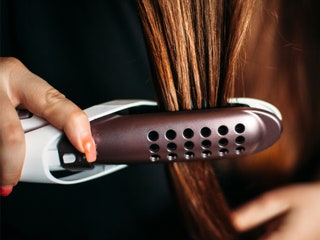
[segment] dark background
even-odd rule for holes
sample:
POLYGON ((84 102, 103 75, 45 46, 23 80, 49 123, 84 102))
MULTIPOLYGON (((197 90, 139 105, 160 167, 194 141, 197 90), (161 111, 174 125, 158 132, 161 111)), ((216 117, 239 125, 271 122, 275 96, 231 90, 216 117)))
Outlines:
MULTIPOLYGON (((33 72, 46 80, 82 108, 114 99, 127 99, 131 98, 154 99, 152 81, 143 36, 134 0, 44 0, 1 0, 1 56, 12 56, 18 58, 33 72)), ((157 239, 182 239, 180 219, 177 215, 174 201, 169 191, 165 165, 137 165, 125 169, 102 178, 81 184, 69 186, 25 183, 19 183, 9 197, 1 199, 1 239, 157 239)))

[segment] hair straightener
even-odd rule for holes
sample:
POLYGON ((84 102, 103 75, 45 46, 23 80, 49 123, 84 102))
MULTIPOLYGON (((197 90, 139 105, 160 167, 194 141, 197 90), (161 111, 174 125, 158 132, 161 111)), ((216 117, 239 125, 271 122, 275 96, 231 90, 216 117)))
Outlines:
POLYGON ((170 112, 159 112, 155 102, 144 100, 118 100, 96 105, 85 110, 89 118, 92 132, 96 144, 97 160, 93 164, 86 161, 85 155, 77 151, 70 143, 63 133, 52 126, 44 120, 29 113, 23 115, 19 114, 26 138, 26 155, 20 181, 44 183, 71 184, 82 182, 97 178, 121 169, 132 163, 148 163, 186 161, 216 160, 226 158, 233 158, 253 154, 266 149, 278 140, 282 131, 281 115, 277 108, 264 101, 248 98, 233 98, 228 100, 228 107, 200 110, 170 112))

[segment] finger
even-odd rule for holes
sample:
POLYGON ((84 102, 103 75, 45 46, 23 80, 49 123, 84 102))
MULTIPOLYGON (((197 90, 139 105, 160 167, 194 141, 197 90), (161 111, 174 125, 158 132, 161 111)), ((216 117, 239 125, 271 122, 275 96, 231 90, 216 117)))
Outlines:
POLYGON ((233 212, 232 214, 232 218, 235 228, 240 232, 246 231, 255 227, 284 213, 289 210, 290 206, 290 202, 283 196, 284 192, 283 194, 284 189, 274 190, 275 191, 268 192, 246 204, 233 212))
POLYGON ((56 127, 64 131, 72 144, 81 152, 85 153, 87 159, 90 163, 96 159, 96 150, 94 141, 91 134, 90 125, 86 114, 78 107, 57 90, 50 85, 45 81, 25 68, 23 71, 13 71, 11 75, 12 80, 11 83, 11 88, 12 96, 17 96, 18 100, 16 100, 33 113, 44 118, 56 127))
POLYGON ((84 112, 62 94, 51 86, 36 76, 32 76, 33 81, 29 84, 21 84, 27 91, 35 90, 35 94, 23 94, 22 96, 21 103, 25 105, 28 109, 37 115, 42 117, 58 128, 64 131, 68 137, 70 141, 80 152, 84 152, 88 161, 91 162, 96 159, 96 153, 94 141, 91 134, 90 125, 87 117, 84 112))
POLYGON ((7 191, 15 185, 16 185, 20 178, 21 170, 22 170, 25 153, 25 148, 24 133, 22 128, 18 117, 14 107, 11 103, 8 97, 3 91, 0 91, 0 100, 1 104, 0 113, 1 118, 0 119, 0 177, 1 195, 6 195, 11 191, 7 191))

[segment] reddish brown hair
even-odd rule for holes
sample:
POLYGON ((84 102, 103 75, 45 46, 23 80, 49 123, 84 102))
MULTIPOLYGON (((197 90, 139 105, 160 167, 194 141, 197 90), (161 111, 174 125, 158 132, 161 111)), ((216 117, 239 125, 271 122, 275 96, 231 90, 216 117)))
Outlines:
MULTIPOLYGON (((317 154, 316 147, 319 142, 320 136, 315 128, 320 122, 320 103, 317 91, 319 87, 318 75, 319 57, 318 38, 320 34, 318 29, 312 25, 319 20, 317 12, 311 9, 317 9, 319 3, 306 0, 299 0, 289 3, 279 0, 268 1, 242 0, 226 0, 222 1, 204 0, 137 0, 153 66, 155 84, 158 91, 158 103, 164 109, 170 111, 211 107, 225 104, 227 98, 235 95, 259 98, 270 102, 279 108, 284 118, 284 132, 280 140, 275 146, 260 154, 233 162, 232 166, 241 177, 253 179, 261 190, 294 180, 306 179, 313 168, 311 162, 317 154)), ((229 218, 229 210, 216 178, 210 162, 199 162, 195 163, 176 163, 169 166, 174 186, 192 237, 196 239, 233 239, 237 237, 229 218)), ((222 164, 228 163, 227 159, 222 164)))
MULTIPOLYGON (((252 14, 255 8, 255 1, 230 0, 226 1, 184 0, 140 0, 138 4, 143 25, 150 50, 158 96, 159 105, 164 109, 170 111, 175 111, 183 109, 197 109, 224 105, 227 98, 233 96, 236 82, 240 80, 243 60, 243 48, 252 14)), ((234 239, 236 234, 229 218, 229 210, 220 189, 210 161, 206 162, 175 163, 170 166, 170 170, 176 192, 188 224, 187 226, 193 238, 198 239, 234 239)))

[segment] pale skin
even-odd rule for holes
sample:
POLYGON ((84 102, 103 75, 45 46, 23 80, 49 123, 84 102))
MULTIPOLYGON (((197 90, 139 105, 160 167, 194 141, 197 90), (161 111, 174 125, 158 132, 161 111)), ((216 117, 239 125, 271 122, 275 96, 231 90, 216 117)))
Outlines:
MULTIPOLYGON (((42 117, 58 128, 64 131, 73 145, 81 152, 85 153, 87 160, 92 163, 96 158, 96 151, 94 141, 92 137, 89 122, 84 112, 62 94, 38 76, 29 71, 20 61, 14 58, 0 58, 0 164, 0 196, 8 196, 19 180, 25 155, 25 146, 24 133, 16 111, 16 106, 22 106, 38 116, 42 117)), ((302 239, 315 240, 319 239, 320 233, 320 183, 293 185, 268 192, 234 211, 232 217, 235 227, 240 233, 258 226, 280 215, 277 221, 269 224, 267 234, 260 239, 273 240, 298 240, 302 239)))
POLYGON ((310 183, 306 184, 293 185, 270 191, 255 199, 234 211, 232 217, 236 228, 239 232, 243 232, 258 226, 264 223, 269 222, 266 226, 266 234, 259 239, 264 240, 302 240, 306 239, 311 240, 318 240, 320 236, 320 183, 310 183), (277 219, 270 222, 269 221, 273 219, 277 219))
POLYGON ((0 194, 3 196, 9 195, 14 187, 19 181, 25 155, 25 144, 24 133, 16 111, 16 107, 22 106, 34 114, 43 118, 59 129, 64 131, 73 145, 81 152, 85 153, 87 159, 90 163, 96 159, 96 151, 94 141, 91 134, 90 125, 87 117, 83 111, 45 81, 38 76, 29 71, 20 61, 14 58, 0 58, 0 133, 0 194))

